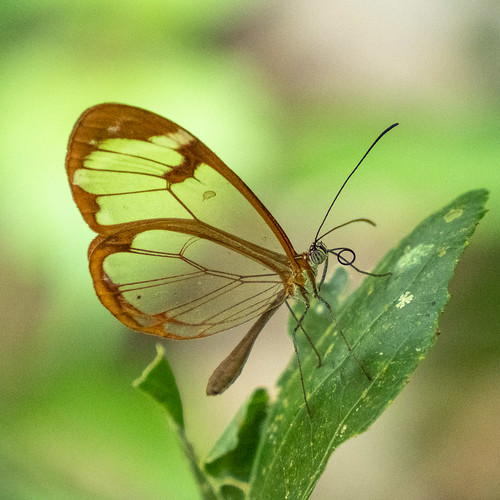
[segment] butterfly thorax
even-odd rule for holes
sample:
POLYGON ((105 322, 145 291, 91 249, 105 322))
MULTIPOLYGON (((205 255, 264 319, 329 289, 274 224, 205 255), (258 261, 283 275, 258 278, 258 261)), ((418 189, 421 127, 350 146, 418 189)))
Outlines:
POLYGON ((294 257, 297 264, 297 268, 292 275, 289 283, 290 285, 289 296, 293 296, 294 298, 304 302, 308 302, 308 297, 312 297, 317 295, 317 290, 315 282, 315 271, 310 263, 308 251, 294 257))

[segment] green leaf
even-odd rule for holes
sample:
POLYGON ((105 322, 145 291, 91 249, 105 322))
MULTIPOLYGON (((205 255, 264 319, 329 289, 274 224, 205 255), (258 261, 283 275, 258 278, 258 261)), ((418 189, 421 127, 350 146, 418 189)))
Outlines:
POLYGON ((172 371, 164 355, 164 350, 162 346, 157 344, 157 356, 138 379, 134 381, 134 386, 143 391, 154 399, 160 406, 165 413, 171 430, 177 437, 191 468, 191 469, 200 489, 201 494, 204 499, 210 500, 219 498, 208 479, 201 469, 192 445, 186 437, 183 418, 182 404, 178 388, 175 381, 172 371))
MULTIPOLYGON (((296 361, 292 360, 279 382, 280 390, 279 399, 271 408, 252 473, 249 498, 262 500, 279 498, 298 499, 308 498, 334 450, 347 439, 364 431, 371 425, 402 389, 411 374, 435 341, 439 317, 449 298, 447 287, 462 252, 483 215, 487 192, 482 189, 465 194, 425 220, 394 249, 390 251, 377 267, 375 273, 393 273, 387 277, 369 277, 335 314, 336 321, 332 323, 328 313, 320 302, 314 300, 304 322, 305 329, 315 340, 315 344, 322 356, 323 366, 317 369, 317 359, 309 346, 301 340, 299 348, 311 417, 306 411, 296 361), (354 352, 350 353, 340 331, 347 339, 354 352), (371 380, 363 373, 360 365, 369 373, 371 380)), ((321 292, 324 299, 335 306, 342 276, 338 274, 332 285, 321 292)), ((298 306, 295 314, 301 314, 298 306)))
POLYGON ((263 423, 267 413, 269 397, 265 389, 257 389, 249 399, 239 410, 206 459, 204 467, 205 471, 225 485, 220 490, 224 492, 224 488, 230 489, 231 493, 222 493, 224 498, 237 498, 248 490, 248 483, 258 444, 260 440, 263 423), (240 493, 235 493, 237 488, 240 493))
MULTIPOLYGON (((202 469, 185 434, 181 400, 173 375, 160 347, 156 358, 135 383, 137 387, 149 394, 165 411, 169 425, 178 437, 204 498, 234 500, 245 499, 308 498, 334 449, 347 439, 366 430, 401 390, 411 374, 435 340, 438 318, 449 298, 447 286, 462 251, 467 245, 476 225, 485 212, 486 191, 478 190, 465 194, 423 222, 393 250, 388 253, 374 272, 380 274, 390 272, 391 276, 367 278, 356 292, 342 303, 348 277, 344 269, 337 270, 333 279, 322 287, 321 294, 331 307, 335 322, 321 301, 313 301, 303 323, 304 328, 314 338, 324 366, 317 368, 317 357, 300 333, 297 339, 311 416, 306 410, 296 359, 292 360, 278 382, 280 392, 278 400, 268 410, 268 395, 263 389, 258 389, 240 410, 212 450, 202 469)), ((303 306, 298 304, 294 309, 296 316, 301 314, 303 306)))
POLYGON ((134 381, 133 385, 153 398, 162 408, 175 426, 184 430, 184 425, 182 404, 179 391, 172 371, 164 355, 164 348, 159 344, 157 344, 157 355, 153 362, 146 368, 141 376, 134 381))

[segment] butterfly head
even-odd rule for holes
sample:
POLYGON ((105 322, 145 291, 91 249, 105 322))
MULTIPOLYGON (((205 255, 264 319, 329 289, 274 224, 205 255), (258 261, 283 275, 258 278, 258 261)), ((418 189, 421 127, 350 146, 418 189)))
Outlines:
POLYGON ((325 262, 328 253, 328 249, 325 244, 321 241, 314 241, 309 248, 308 253, 308 260, 312 265, 317 266, 325 262))

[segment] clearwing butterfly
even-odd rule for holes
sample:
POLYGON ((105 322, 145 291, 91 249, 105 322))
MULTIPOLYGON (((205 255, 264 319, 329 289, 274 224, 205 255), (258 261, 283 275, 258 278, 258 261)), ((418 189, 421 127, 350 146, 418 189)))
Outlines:
MULTIPOLYGON (((305 302, 307 308, 311 297, 317 297, 316 268, 326 260, 329 251, 321 241, 320 228, 309 251, 297 253, 282 228, 249 187, 197 138, 173 122, 149 111, 121 104, 105 103, 87 109, 77 121, 69 139, 66 167, 73 197, 85 221, 98 235, 91 243, 88 250, 89 267, 96 293, 103 305, 122 323, 136 331, 174 339, 191 339, 209 336, 256 319, 244 338, 214 372, 208 382, 207 395, 222 393, 239 375, 257 336, 278 307, 291 297, 305 302)), ((341 190, 360 162, 347 178, 323 220, 322 226, 341 190)), ((382 133, 372 146, 395 124, 382 133)))

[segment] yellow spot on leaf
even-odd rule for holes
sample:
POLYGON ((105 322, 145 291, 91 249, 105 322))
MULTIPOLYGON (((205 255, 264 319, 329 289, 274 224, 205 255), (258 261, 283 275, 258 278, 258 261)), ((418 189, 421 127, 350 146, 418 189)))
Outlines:
POLYGON ((324 357, 325 357, 331 353, 333 349, 333 344, 330 344, 330 345, 327 349, 324 355, 324 357))
POLYGON ((462 216, 463 212, 463 210, 458 208, 454 208, 456 209, 451 209, 444 217, 445 222, 449 223, 450 222, 462 216))

